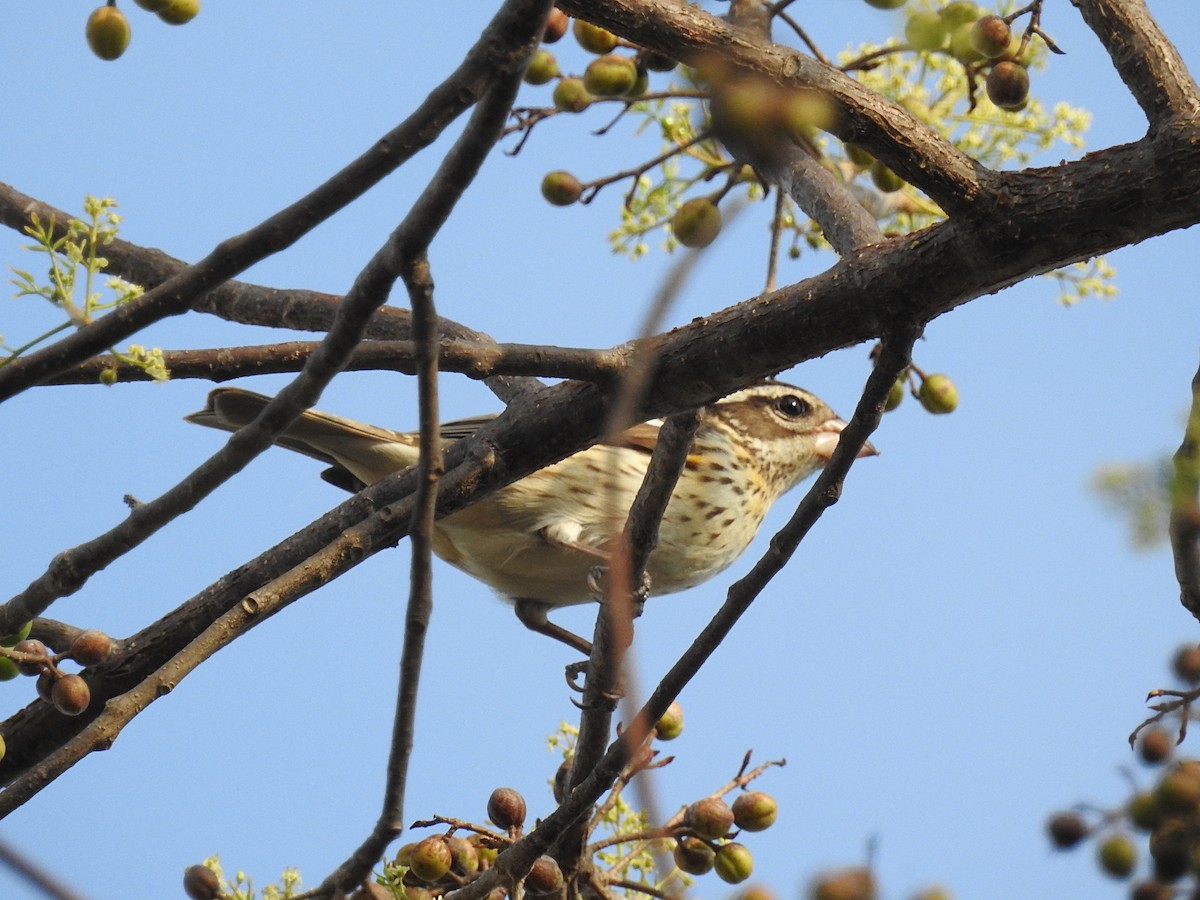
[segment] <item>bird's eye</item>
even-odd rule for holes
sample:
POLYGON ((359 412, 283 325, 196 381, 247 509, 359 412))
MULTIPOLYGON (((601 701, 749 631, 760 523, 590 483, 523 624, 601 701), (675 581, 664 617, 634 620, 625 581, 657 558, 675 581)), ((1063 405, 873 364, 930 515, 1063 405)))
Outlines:
POLYGON ((786 417, 794 419, 803 417, 811 411, 811 407, 809 403, 801 397, 794 395, 786 395, 776 399, 775 404, 776 410, 786 417))

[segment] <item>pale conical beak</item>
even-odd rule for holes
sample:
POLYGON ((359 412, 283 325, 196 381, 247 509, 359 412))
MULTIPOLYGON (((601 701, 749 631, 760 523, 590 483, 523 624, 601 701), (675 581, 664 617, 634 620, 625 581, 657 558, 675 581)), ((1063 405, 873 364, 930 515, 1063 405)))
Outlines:
MULTIPOLYGON (((821 424, 816 430, 814 452, 820 457, 827 460, 832 456, 834 450, 847 423, 839 418, 832 418, 821 424)), ((857 458, 878 455, 878 450, 868 441, 863 446, 857 454, 857 458)))

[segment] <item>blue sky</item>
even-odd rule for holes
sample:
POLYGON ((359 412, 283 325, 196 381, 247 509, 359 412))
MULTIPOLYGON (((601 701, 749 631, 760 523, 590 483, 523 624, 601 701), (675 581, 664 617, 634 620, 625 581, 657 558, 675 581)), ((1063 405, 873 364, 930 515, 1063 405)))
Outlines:
MULTIPOLYGON (((910 401, 886 418, 875 439, 883 454, 856 466, 838 503, 682 697, 688 724, 658 790, 670 810, 726 782, 746 752, 789 761, 760 782, 782 805, 778 825, 748 839, 761 879, 789 897, 819 867, 860 862, 871 838, 888 899, 940 881, 964 898, 1124 896, 1096 872, 1088 851, 1064 857, 1049 852, 1041 827, 1047 812, 1080 800, 1116 804, 1128 791, 1119 767, 1138 768, 1124 740, 1142 716, 1145 691, 1170 684, 1165 659, 1196 627, 1179 605, 1168 552, 1131 552, 1121 522, 1104 514, 1087 481, 1100 464, 1166 455, 1178 444, 1197 357, 1195 291, 1200 265, 1194 228, 1114 253, 1120 295, 1064 308, 1045 278, 984 298, 932 323, 915 354, 923 369, 951 373, 963 399, 955 415, 931 418, 910 401)), ((103 64, 83 44, 87 5, 22 4, 6 15, 10 77, 0 84, 0 179, 57 207, 78 210, 86 193, 117 197, 127 238, 193 261, 309 190, 391 128, 450 70, 487 22, 493 4, 470 0, 422 17, 368 0, 355 4, 207 4, 193 24, 171 29, 129 4, 134 43, 121 61, 103 64)), ((213 852, 264 884, 294 865, 314 884, 355 846, 376 815, 390 725, 407 570, 407 546, 382 554, 235 643, 129 726, 109 752, 91 756, 0 825, 0 835, 95 899, 178 895, 181 869, 213 852)), ((588 179, 631 165, 654 150, 623 131, 592 138, 608 112, 543 125, 516 159, 496 154, 430 251, 441 313, 504 340, 604 347, 631 338, 668 264, 658 253, 635 264, 609 254, 604 237, 617 219, 615 191, 586 207, 550 208, 536 194, 542 173, 565 166, 588 179)), ((560 673, 571 654, 524 630, 486 588, 440 565, 406 819, 438 813, 482 820, 488 792, 505 783, 523 791, 534 816, 552 809, 547 782, 557 764, 544 739, 574 713, 560 673)), ((41 573, 53 554, 110 527, 124 515, 123 494, 154 498, 219 447, 219 437, 183 423, 209 386, 182 380, 168 384, 34 389, 3 405, 6 598, 41 573)), ((307 459, 271 451, 200 506, 52 608, 55 617, 128 634, 341 500, 307 459)), ((444 139, 342 214, 244 277, 267 285, 343 292, 405 210, 449 144, 444 139)), ((1035 78, 1035 92, 1094 111, 1088 150, 1138 138, 1145 126, 1097 44, 1066 3, 1051 6, 1044 24, 1068 52, 1035 78)), ((715 243, 671 317, 676 324, 747 298, 760 290, 766 218, 753 209, 715 243)), ((638 681, 648 689, 704 624, 724 596, 722 581, 650 603, 637 631, 638 681)), ((404 376, 347 374, 328 388, 322 407, 396 428, 415 423, 415 385, 404 376)), ((802 14, 826 49, 890 33, 900 19, 848 0, 816 0, 802 14)), ((786 373, 848 415, 867 372, 866 348, 851 348, 786 373)), ((161 323, 139 341, 170 348, 277 340, 280 336, 196 316, 161 323)), ((498 407, 484 387, 450 374, 441 379, 446 419, 498 407)), ((32 299, 0 301, 0 330, 12 344, 54 319, 32 299)), ((1183 3, 1150 4, 1197 72, 1200 44, 1183 3)), ((0 232, 0 264, 35 268, 18 235, 0 232)), ((730 575, 745 571, 800 494, 775 509, 755 546, 730 575)), ((31 681, 0 685, 4 714, 30 701, 31 681)), ((819 271, 833 259, 809 254, 780 273, 788 281, 819 271)), ((35 897, 0 870, 0 897, 35 897)), ((590 628, 590 607, 557 616, 578 631, 590 628)), ((734 890, 708 877, 696 896, 729 896, 734 890)), ((286 382, 274 376, 245 382, 268 393, 286 382)), ((1062 147, 1040 163, 1075 154, 1062 147)))

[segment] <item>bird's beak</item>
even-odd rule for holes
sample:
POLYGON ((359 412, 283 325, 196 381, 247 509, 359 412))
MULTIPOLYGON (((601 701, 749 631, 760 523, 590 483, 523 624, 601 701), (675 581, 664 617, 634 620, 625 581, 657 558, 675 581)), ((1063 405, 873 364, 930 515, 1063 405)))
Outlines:
MULTIPOLYGON (((816 433, 815 453, 826 461, 830 458, 839 441, 841 433, 848 423, 836 417, 830 419, 818 426, 816 433)), ((857 458, 878 455, 878 451, 871 443, 866 442, 857 454, 857 458)))

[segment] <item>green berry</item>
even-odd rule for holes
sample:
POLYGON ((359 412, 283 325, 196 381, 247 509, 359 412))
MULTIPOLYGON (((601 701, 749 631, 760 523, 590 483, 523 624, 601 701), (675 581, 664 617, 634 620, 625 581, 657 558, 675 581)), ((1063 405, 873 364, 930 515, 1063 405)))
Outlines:
POLYGON ((618 45, 616 36, 599 26, 577 19, 573 26, 573 32, 577 42, 584 50, 596 54, 605 54, 610 52, 618 45))
POLYGON ((103 60, 110 61, 117 59, 124 53, 130 43, 131 31, 127 18, 117 7, 105 5, 97 8, 90 15, 86 23, 85 34, 89 46, 94 54, 103 60))
POLYGON ((559 69, 556 58, 549 50, 539 49, 532 58, 523 76, 524 81, 532 85, 543 85, 560 75, 559 69))
POLYGON ((546 200, 555 206, 569 206, 578 201, 583 191, 583 185, 571 172, 556 170, 547 174, 543 179, 541 185, 541 193, 546 200))
POLYGON ((585 69, 583 79, 584 87, 595 97, 614 97, 626 94, 636 85, 638 75, 637 68, 633 60, 620 54, 606 54, 595 59, 585 69))
POLYGON ((1098 860, 1103 871, 1113 877, 1119 879, 1127 878, 1132 872, 1136 864, 1137 854, 1136 846, 1129 838, 1123 835, 1114 835, 1102 842, 1097 848, 1098 860))
POLYGON ((905 377, 901 376, 891 387, 884 403, 884 411, 889 412, 897 408, 902 402, 907 391, 907 382, 905 377))
POLYGON ((921 51, 931 51, 941 48, 946 42, 948 35, 948 30, 944 20, 938 13, 930 11, 919 11, 912 14, 906 21, 904 31, 907 42, 915 49, 921 51))
POLYGON ((718 208, 712 201, 706 198, 696 198, 684 202, 672 217, 670 223, 673 234, 680 243, 687 247, 700 248, 707 246, 717 237, 721 228, 721 220, 718 208))
POLYGON ((569 112, 581 112, 592 103, 594 98, 586 88, 581 78, 562 78, 555 87, 552 96, 554 106, 561 110, 569 112))
POLYGON ((865 0, 869 5, 875 8, 888 10, 902 7, 907 0, 865 0))
POLYGON ((973 65, 984 61, 986 57, 975 49, 972 37, 973 23, 968 22, 951 29, 949 48, 951 53, 957 60, 965 65, 973 65))
POLYGON ((172 0, 167 6, 158 12, 159 19, 169 24, 180 25, 191 21, 198 13, 200 9, 200 0, 172 0))
POLYGON ((714 868, 719 878, 729 884, 738 884, 749 878, 753 870, 753 858, 749 850, 743 845, 737 842, 730 842, 720 846, 715 853, 714 868))
POLYGON ((750 832, 762 831, 774 824, 778 813, 778 804, 771 796, 763 792, 746 792, 739 795, 731 805, 735 824, 739 829, 750 832))
POLYGON ((447 874, 453 861, 451 852, 444 837, 433 836, 424 839, 416 844, 409 853, 409 870, 416 878, 432 884, 447 874))
POLYGON ((1151 831, 1162 823, 1164 815, 1152 792, 1141 792, 1134 795, 1130 800, 1127 809, 1130 822, 1135 828, 1144 831, 1151 831))
POLYGON ((976 4, 967 0, 954 0, 941 9, 939 13, 945 21, 948 28, 954 29, 964 24, 974 23, 980 16, 980 11, 976 4))
POLYGON ((958 394, 957 389, 949 377, 943 374, 928 375, 922 380, 918 393, 918 398, 922 406, 929 412, 935 414, 946 414, 955 410, 958 404, 958 394))
POLYGON ((892 170, 879 160, 875 160, 870 167, 871 180, 880 191, 891 193, 898 191, 904 187, 905 181, 892 170))
POLYGON ((14 647, 18 642, 27 639, 32 629, 33 622, 30 620, 23 624, 18 631, 0 638, 0 645, 7 647, 14 647))
POLYGON ((0 656, 0 681, 8 681, 18 677, 20 673, 16 662, 6 657, 0 656))
POLYGON ((851 143, 844 144, 847 157, 854 165, 861 169, 869 168, 875 160, 874 156, 866 150, 855 144, 851 143))
POLYGON ((662 741, 674 740, 682 733, 684 722, 682 708, 678 702, 672 702, 667 710, 654 726, 657 738, 662 741))
POLYGON ((152 13, 158 13, 170 5, 173 0, 135 0, 136 5, 152 13))

